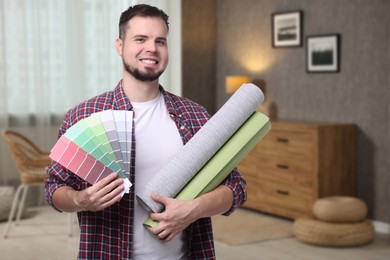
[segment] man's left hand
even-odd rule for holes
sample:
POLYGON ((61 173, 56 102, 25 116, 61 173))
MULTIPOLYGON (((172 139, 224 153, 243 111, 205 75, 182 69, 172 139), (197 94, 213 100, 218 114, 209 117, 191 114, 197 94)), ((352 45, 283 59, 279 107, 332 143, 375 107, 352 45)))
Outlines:
POLYGON ((165 205, 165 210, 160 213, 150 213, 149 216, 152 220, 160 222, 156 227, 148 227, 148 229, 162 241, 167 242, 171 241, 176 235, 182 231, 192 223, 198 219, 196 210, 197 204, 197 200, 186 201, 169 198, 152 192, 151 196, 155 201, 165 205))

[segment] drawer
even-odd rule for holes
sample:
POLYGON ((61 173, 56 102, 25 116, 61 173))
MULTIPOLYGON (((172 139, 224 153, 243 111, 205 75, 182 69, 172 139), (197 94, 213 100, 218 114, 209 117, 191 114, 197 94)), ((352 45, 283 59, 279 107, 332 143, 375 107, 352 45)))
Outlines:
POLYGON ((261 141, 255 148, 256 154, 263 154, 276 155, 284 157, 289 157, 309 159, 314 159, 315 151, 315 140, 314 136, 312 132, 300 132, 277 130, 271 130, 261 141))
POLYGON ((287 185, 283 183, 261 179, 255 179, 248 176, 247 181, 248 202, 246 206, 261 210, 276 212, 280 211, 291 212, 289 216, 308 215, 312 215, 312 206, 314 202, 313 193, 305 190, 293 185, 287 185))
POLYGON ((314 185, 314 163, 308 160, 287 158, 282 158, 275 156, 267 156, 263 155, 255 156, 249 154, 238 166, 239 171, 246 177, 248 176, 256 179, 259 178, 276 181, 281 181, 312 189, 314 185))

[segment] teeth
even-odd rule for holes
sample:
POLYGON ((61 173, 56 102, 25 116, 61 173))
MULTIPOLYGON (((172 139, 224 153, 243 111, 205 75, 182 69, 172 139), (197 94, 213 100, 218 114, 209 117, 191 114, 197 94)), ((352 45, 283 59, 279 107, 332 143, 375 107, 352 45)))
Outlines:
POLYGON ((149 64, 156 64, 157 62, 153 60, 142 60, 142 62, 149 64))

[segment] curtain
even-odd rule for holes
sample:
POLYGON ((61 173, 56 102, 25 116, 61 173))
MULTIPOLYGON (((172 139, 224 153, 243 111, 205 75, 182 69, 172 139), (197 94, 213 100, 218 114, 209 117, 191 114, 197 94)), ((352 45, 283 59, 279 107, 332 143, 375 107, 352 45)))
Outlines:
MULTIPOLYGON (((66 111, 80 102, 93 96, 114 88, 122 76, 122 64, 114 46, 115 41, 118 36, 118 23, 120 14, 131 5, 139 3, 146 3, 154 5, 166 11, 171 19, 169 42, 174 44, 174 49, 170 49, 170 66, 161 78, 161 84, 168 90, 180 95, 181 84, 180 71, 181 64, 180 55, 180 1, 174 0, 144 1, 118 0, 0 0, 0 129, 14 128, 25 134, 36 142, 42 148, 48 150, 54 145, 59 125, 66 111), (175 68, 173 73, 171 67, 175 68)), ((12 162, 2 137, 0 143, 0 183, 5 182, 15 174, 9 171, 12 162)))

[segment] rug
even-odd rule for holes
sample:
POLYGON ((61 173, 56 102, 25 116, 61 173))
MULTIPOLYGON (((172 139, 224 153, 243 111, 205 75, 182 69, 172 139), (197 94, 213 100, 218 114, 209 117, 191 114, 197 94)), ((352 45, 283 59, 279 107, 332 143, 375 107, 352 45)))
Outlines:
POLYGON ((292 237, 293 235, 292 229, 293 221, 278 218, 265 215, 261 213, 255 212, 247 209, 239 208, 231 215, 227 217, 219 215, 212 217, 212 221, 215 240, 231 245, 238 245, 263 241, 292 237))

